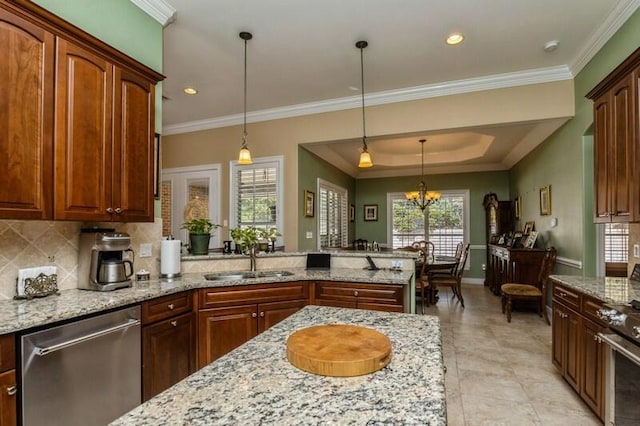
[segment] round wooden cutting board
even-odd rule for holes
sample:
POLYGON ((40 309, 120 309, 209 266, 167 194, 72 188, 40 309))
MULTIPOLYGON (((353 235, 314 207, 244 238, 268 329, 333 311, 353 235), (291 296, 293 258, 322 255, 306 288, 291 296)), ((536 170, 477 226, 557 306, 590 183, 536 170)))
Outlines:
POLYGON ((391 343, 388 337, 378 331, 360 326, 340 324, 329 324, 325 325, 314 326, 297 331, 290 335, 287 341, 287 358, 291 364, 302 370, 319 375, 343 377, 357 376, 371 373, 383 368, 391 361, 391 343))

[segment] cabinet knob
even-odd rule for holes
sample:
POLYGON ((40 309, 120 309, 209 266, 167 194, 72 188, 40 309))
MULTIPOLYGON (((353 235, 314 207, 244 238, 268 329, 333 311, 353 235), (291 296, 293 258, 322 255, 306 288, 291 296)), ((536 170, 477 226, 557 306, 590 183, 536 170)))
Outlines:
POLYGON ((106 209, 106 211, 108 214, 112 214, 113 212, 113 208, 109 207, 106 209))
POLYGON ((115 213, 117 214, 121 214, 122 213, 122 209, 118 207, 115 209, 115 213))
POLYGON ((356 296, 358 296, 358 291, 354 291, 354 296, 358 297, 356 296))
POLYGON ((176 327, 177 325, 177 321, 175 320, 170 322, 173 327, 176 327))
POLYGON ((265 315, 265 313, 264 312, 260 312, 260 317, 264 317, 265 315))
POLYGON ((9 395, 11 396, 16 394, 17 392, 17 386, 13 385, 14 386, 10 386, 6 388, 7 395, 9 395))
POLYGON ((173 303, 172 303, 167 306, 170 310, 173 310, 175 306, 174 305, 173 303))
POLYGON ((257 317, 257 313, 255 312, 253 312, 252 315, 253 318, 256 318, 257 317))

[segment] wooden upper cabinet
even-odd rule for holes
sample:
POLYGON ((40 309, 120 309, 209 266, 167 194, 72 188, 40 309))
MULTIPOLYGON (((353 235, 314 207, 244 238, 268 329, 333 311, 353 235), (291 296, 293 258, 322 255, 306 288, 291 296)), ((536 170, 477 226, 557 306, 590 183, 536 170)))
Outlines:
POLYGON ((154 221, 154 143, 155 85, 163 76, 29 1, 2 2, 0 7, 0 144, 0 219, 50 219, 92 221, 154 221))
POLYGON ((54 35, 43 29, 0 8, 0 58, 0 107, 0 199, 0 218, 27 219, 51 219, 53 195, 50 185, 52 175, 54 66, 54 35))
POLYGON ((131 221, 152 221, 154 213, 154 134, 154 120, 155 86, 149 81, 119 68, 115 68, 114 103, 114 125, 113 182, 113 203, 116 209, 121 208, 122 220, 131 221))
POLYGON ((107 210, 112 207, 112 117, 113 65, 107 61, 85 49, 63 39, 58 39, 56 61, 57 59, 55 141, 55 215, 57 219, 72 220, 111 220, 111 215, 107 210))
POLYGON ((640 69, 640 49, 638 49, 591 91, 587 94, 588 98, 594 100, 594 221, 599 223, 604 222, 640 222, 640 171, 636 166, 640 160, 640 148, 638 143, 640 119, 638 85, 640 69))

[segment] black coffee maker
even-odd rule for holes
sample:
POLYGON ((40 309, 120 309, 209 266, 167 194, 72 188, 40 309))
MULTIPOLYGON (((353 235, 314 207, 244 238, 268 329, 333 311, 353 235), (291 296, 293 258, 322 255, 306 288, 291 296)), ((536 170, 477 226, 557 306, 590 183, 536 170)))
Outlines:
POLYGON ((133 251, 131 247, 131 238, 127 233, 115 232, 114 229, 106 228, 98 229, 90 228, 81 230, 79 250, 78 277, 78 288, 97 291, 108 291, 131 286, 133 273, 133 251), (125 257, 128 252, 131 260, 125 257))

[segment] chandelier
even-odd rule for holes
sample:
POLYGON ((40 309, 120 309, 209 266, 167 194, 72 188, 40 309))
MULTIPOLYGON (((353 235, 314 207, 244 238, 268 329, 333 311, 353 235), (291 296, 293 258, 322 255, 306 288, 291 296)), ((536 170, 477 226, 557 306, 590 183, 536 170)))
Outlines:
POLYGON ((423 211, 429 206, 441 198, 441 193, 434 191, 428 191, 424 178, 424 144, 426 139, 419 140, 421 147, 421 171, 422 179, 418 186, 418 191, 414 191, 406 192, 405 195, 407 201, 411 202, 423 211))

